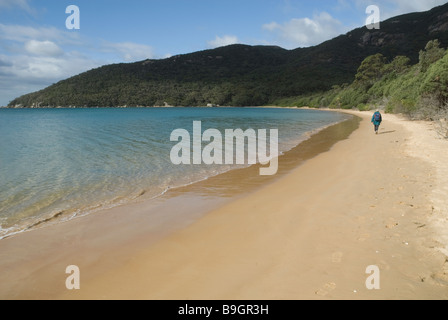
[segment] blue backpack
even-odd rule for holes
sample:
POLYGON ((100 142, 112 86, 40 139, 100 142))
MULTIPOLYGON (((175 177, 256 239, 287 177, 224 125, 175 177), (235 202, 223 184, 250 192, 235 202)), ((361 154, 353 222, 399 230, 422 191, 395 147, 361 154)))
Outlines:
POLYGON ((380 122, 382 121, 382 117, 380 113, 378 112, 374 114, 374 121, 376 122, 380 122))

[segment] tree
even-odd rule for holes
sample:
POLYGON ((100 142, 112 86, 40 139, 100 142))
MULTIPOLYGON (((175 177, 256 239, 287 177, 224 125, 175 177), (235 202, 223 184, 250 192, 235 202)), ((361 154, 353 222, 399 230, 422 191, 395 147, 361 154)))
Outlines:
POLYGON ((445 54, 445 49, 441 48, 440 49, 440 44, 439 40, 436 39, 428 42, 425 48, 425 50, 420 51, 419 55, 420 67, 422 72, 426 72, 432 64, 436 62, 442 58, 445 54))
POLYGON ((362 63, 357 72, 355 79, 355 84, 366 87, 370 87, 377 81, 381 79, 386 71, 385 68, 386 62, 386 58, 381 54, 376 54, 366 58, 362 63))
POLYGON ((389 74, 389 72, 393 72, 397 74, 401 74, 406 71, 408 70, 411 59, 405 56, 398 56, 394 58, 394 59, 391 63, 386 66, 386 70, 389 74))
POLYGON ((426 73, 421 89, 421 93, 423 96, 435 98, 439 105, 438 106, 439 108, 446 107, 448 103, 448 51, 442 59, 431 65, 426 73))

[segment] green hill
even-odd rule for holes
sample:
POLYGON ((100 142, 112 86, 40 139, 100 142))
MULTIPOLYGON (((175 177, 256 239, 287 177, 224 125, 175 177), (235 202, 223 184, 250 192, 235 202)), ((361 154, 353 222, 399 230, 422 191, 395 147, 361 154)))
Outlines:
POLYGON ((10 103, 9 107, 101 107, 169 105, 182 106, 203 106, 209 103, 221 105, 244 106, 253 106, 271 104, 281 99, 330 90, 333 86, 353 82, 359 66, 366 57, 380 53, 389 61, 400 55, 409 57, 414 64, 419 61, 419 53, 430 40, 437 39, 445 49, 448 45, 448 3, 424 13, 414 13, 392 18, 381 23, 381 29, 371 31, 364 27, 357 29, 314 47, 286 50, 279 47, 235 45, 177 56, 161 60, 149 60, 126 64, 119 64, 104 66, 59 82, 43 90, 17 98, 10 103))
MULTIPOLYGON (((367 110, 375 108, 384 108, 386 112, 405 114, 414 119, 437 120, 448 118, 448 50, 441 48, 439 40, 431 40, 419 54, 419 62, 413 65, 407 56, 397 56, 391 62, 380 53, 367 57, 360 66, 354 80, 350 85, 336 86, 326 92, 310 93, 299 96, 281 99, 276 102, 280 105, 301 107, 305 106, 317 108, 323 107, 367 110)), ((442 133, 448 137, 447 131, 442 133)))

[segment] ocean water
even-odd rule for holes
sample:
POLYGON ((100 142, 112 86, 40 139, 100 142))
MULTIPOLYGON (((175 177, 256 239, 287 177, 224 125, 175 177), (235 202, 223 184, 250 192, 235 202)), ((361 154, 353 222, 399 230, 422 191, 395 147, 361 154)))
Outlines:
POLYGON ((220 130, 224 136, 225 129, 279 129, 279 152, 285 152, 293 148, 315 131, 346 119, 348 116, 336 113, 307 110, 252 108, 131 108, 127 109, 0 109, 0 239, 37 227, 41 227, 57 218, 67 220, 107 208, 134 201, 142 197, 153 198, 160 196, 170 189, 190 184, 241 166, 225 165, 173 165, 170 159, 171 148, 178 143, 169 141, 173 129, 184 129, 193 133, 193 121, 202 121, 202 131, 211 128, 220 130))

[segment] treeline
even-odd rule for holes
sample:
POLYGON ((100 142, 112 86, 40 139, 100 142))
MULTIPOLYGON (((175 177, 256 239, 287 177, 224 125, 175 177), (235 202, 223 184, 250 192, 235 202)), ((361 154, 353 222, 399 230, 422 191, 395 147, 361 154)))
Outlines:
POLYGON ((329 91, 304 95, 293 98, 281 99, 276 102, 280 105, 290 105, 316 107, 324 107, 367 110, 379 107, 385 108, 386 112, 395 113, 403 113, 417 119, 437 119, 448 116, 448 51, 441 48, 439 40, 433 40, 428 42, 424 50, 420 51, 418 63, 413 65, 407 56, 397 56, 390 62, 381 54, 371 55, 364 60, 358 70, 354 81, 350 84, 345 84, 341 86, 335 86, 329 91))

